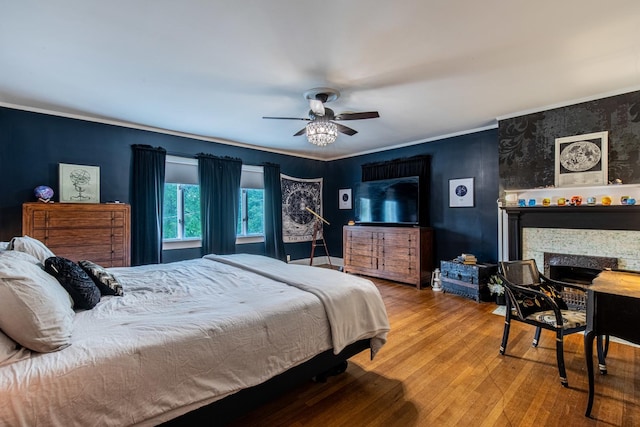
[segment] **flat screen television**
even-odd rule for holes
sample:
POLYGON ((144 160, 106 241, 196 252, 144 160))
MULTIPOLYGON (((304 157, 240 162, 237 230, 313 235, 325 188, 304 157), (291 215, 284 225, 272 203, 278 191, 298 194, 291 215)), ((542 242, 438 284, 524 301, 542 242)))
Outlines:
POLYGON ((419 176, 362 182, 356 188, 354 201, 355 205, 355 223, 366 224, 419 225, 419 201, 420 197, 419 176))

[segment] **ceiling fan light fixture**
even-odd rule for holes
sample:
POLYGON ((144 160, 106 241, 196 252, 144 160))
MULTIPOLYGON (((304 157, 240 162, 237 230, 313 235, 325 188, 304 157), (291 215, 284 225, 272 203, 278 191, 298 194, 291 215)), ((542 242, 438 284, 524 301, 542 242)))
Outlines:
POLYGON ((306 127, 306 133, 308 141, 313 144, 321 147, 333 143, 337 139, 338 133, 336 124, 326 120, 313 120, 308 123, 306 127))

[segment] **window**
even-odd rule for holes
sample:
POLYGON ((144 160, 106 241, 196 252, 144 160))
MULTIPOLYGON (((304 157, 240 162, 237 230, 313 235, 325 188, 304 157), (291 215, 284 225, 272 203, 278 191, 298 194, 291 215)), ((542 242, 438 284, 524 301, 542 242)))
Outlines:
MULTIPOLYGON (((201 226, 200 193, 198 179, 198 167, 197 159, 185 158, 167 155, 166 159, 165 182, 163 208, 163 249, 178 249, 201 246, 201 226)), ((237 228, 237 243, 251 243, 264 241, 264 192, 263 167, 244 165, 242 169, 239 214, 237 228)))
POLYGON ((200 194, 198 182, 197 160, 172 156, 167 156, 166 161, 163 209, 163 249, 177 249, 201 246, 201 227, 200 194))
POLYGON ((163 240, 176 240, 201 239, 201 221, 199 185, 191 184, 165 183, 163 211, 163 240))
POLYGON ((264 191, 263 168, 261 167, 244 165, 242 169, 241 185, 239 203, 239 214, 237 228, 237 243, 241 243, 260 242, 264 240, 264 191))
POLYGON ((240 212, 237 231, 238 236, 264 235, 264 189, 259 189, 241 188, 241 193, 239 211, 240 212))

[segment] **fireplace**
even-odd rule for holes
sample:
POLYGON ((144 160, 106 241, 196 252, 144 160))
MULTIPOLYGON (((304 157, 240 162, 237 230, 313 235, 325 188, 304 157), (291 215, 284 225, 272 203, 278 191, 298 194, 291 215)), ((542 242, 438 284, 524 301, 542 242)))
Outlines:
MULTIPOLYGON (((576 267, 584 271, 579 272, 574 268, 574 272, 588 275, 580 280, 588 280, 589 269, 617 268, 640 271, 640 206, 589 206, 551 207, 508 207, 504 210, 507 215, 507 230, 502 232, 507 235, 508 260, 534 258, 539 266, 545 266, 545 274, 551 274, 548 269, 549 259, 545 260, 545 253, 558 254, 562 257, 577 256, 569 262, 552 261, 553 267, 576 267)), ((567 269, 560 268, 559 274, 571 274, 567 269)))
POLYGON ((600 271, 606 269, 614 269, 618 268, 618 258, 606 257, 544 252, 544 273, 549 278, 569 283, 590 284, 600 271))

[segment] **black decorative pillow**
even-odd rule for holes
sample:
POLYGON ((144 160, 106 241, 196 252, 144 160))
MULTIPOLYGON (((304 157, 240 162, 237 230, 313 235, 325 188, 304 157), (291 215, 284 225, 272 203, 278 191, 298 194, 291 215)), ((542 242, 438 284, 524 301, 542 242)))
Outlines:
POLYGON ((72 261, 62 257, 50 257, 45 260, 45 271, 55 277, 58 281, 70 295, 74 303, 74 308, 79 309, 91 309, 99 302, 101 296, 100 291, 92 280, 83 269, 72 261))
MULTIPOLYGON (((554 308, 542 297, 525 295, 520 294, 517 299, 519 309, 523 317, 526 317, 536 312, 551 310, 554 308)), ((535 285, 530 285, 526 287, 539 291, 552 298, 561 310, 568 308, 565 302, 555 288, 551 286, 542 284, 535 285)))
POLYGON ((78 262, 79 266, 85 271, 99 289, 102 295, 108 295, 123 296, 123 290, 122 286, 113 275, 101 266, 91 261, 86 260, 78 262))

